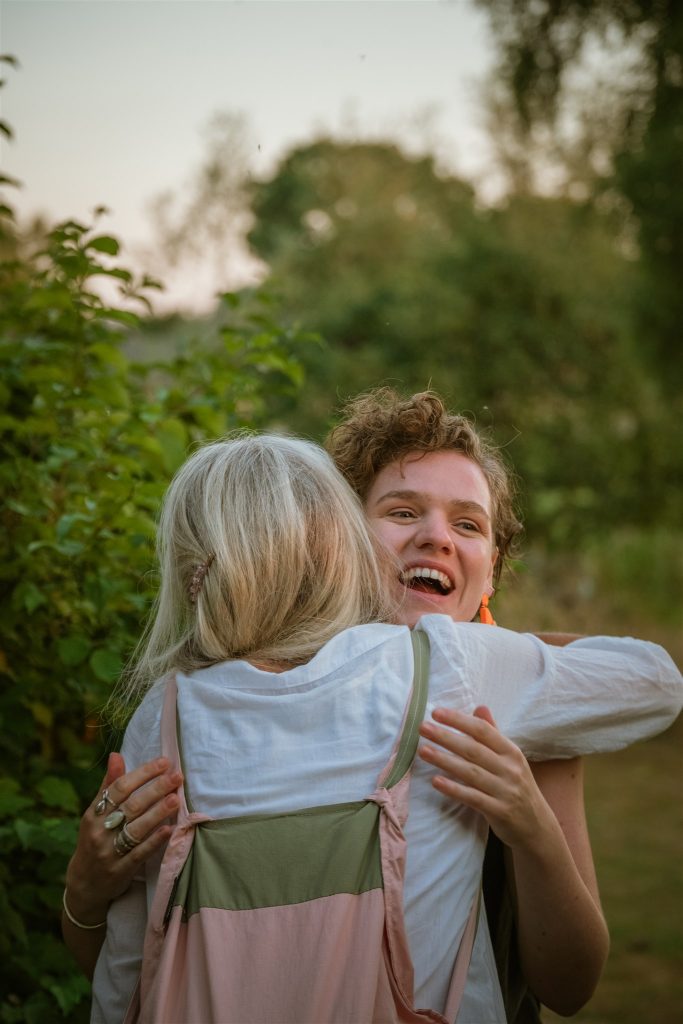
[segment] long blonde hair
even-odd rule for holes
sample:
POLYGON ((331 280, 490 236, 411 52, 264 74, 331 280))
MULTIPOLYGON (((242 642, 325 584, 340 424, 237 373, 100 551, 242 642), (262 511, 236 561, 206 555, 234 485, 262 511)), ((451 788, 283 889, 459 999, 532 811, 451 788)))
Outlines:
POLYGON ((360 503, 322 448, 310 442, 274 435, 239 435, 202 446, 177 472, 164 498, 158 531, 157 550, 161 576, 160 587, 148 628, 140 643, 120 696, 124 703, 138 699, 153 680, 173 670, 192 671, 227 659, 244 658, 268 665, 284 666, 308 661, 332 636, 352 625, 390 618, 388 573, 368 531, 360 503), (191 585, 198 568, 214 556, 198 588, 191 585))

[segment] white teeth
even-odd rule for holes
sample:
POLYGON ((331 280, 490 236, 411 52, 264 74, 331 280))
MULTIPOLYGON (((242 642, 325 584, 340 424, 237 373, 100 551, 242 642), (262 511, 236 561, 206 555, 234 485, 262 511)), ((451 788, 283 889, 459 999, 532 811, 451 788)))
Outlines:
POLYGON ((425 567, 415 567, 405 570, 401 575, 401 581, 405 584, 416 578, 432 579, 438 581, 444 589, 448 591, 452 589, 452 584, 448 576, 444 573, 438 570, 425 567))

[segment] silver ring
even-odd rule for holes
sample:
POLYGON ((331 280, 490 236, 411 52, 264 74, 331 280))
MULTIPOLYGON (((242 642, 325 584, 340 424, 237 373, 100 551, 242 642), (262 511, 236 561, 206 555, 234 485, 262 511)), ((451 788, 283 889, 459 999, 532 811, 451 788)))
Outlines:
POLYGON ((117 836, 115 842, 115 847, 117 843, 119 850, 127 852, 131 850, 141 842, 141 840, 135 839, 130 832, 126 822, 117 836))
POLYGON ((95 807, 94 813, 99 816, 105 813, 107 808, 107 804, 111 804, 112 808, 116 808, 117 806, 114 801, 110 798, 108 788, 104 788, 102 795, 95 807))
POLYGON ((103 823, 104 828, 108 830, 113 830, 126 823, 126 817, 124 812, 119 808, 114 809, 116 810, 111 811, 104 820, 103 823))
POLYGON ((137 839, 132 836, 126 823, 121 830, 120 834, 123 842, 125 842, 128 846, 130 850, 141 843, 141 839, 137 839))
POLYGON ((123 856, 129 852, 142 841, 134 838, 129 831, 126 823, 123 827, 116 835, 114 841, 114 851, 119 856, 123 856))
POLYGON ((130 851, 126 845, 121 843, 121 833, 118 831, 114 839, 113 848, 116 855, 123 856, 130 851))

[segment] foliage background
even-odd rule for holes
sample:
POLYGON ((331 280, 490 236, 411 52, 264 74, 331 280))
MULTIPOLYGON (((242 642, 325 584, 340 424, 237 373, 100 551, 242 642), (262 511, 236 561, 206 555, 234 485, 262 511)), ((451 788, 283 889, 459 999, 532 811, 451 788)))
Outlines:
MULTIPOLYGON (((206 166, 179 205, 192 215, 170 222, 171 205, 160 211, 159 243, 171 263, 223 239, 232 222, 248 225, 249 247, 267 265, 267 282, 256 291, 224 295, 211 315, 200 320, 154 316, 150 300, 159 282, 136 276, 120 261, 119 242, 92 225, 71 222, 30 232, 12 218, 11 198, 0 207, 0 427, 3 445, 0 628, 0 720, 5 738, 0 767, 0 906, 6 926, 0 937, 3 1021, 85 1020, 88 992, 60 944, 57 925, 64 867, 74 841, 79 812, 95 793, 116 736, 103 728, 99 712, 134 643, 154 589, 152 541, 156 508, 170 476, 192 444, 240 425, 279 427, 322 439, 343 399, 366 387, 388 382, 408 392, 432 385, 495 437, 518 471, 526 530, 525 557, 497 597, 497 621, 518 628, 558 628, 643 635, 664 643, 682 665, 683 481, 680 269, 683 252, 683 209, 680 186, 683 11, 674 2, 613 4, 605 0, 479 0, 491 15, 501 57, 486 103, 506 191, 496 206, 483 207, 472 184, 443 173, 432 155, 408 156, 392 138, 363 142, 326 136, 288 151, 267 181, 236 174, 229 118, 209 146, 206 166), (606 50, 623 48, 631 62, 618 83, 587 78, 584 57, 596 42, 606 50)), ((587 767, 589 820, 614 948, 604 981, 579 1020, 591 1023, 678 1019, 683 1008, 680 978, 682 893, 679 723, 665 735, 619 755, 591 759, 587 767)))

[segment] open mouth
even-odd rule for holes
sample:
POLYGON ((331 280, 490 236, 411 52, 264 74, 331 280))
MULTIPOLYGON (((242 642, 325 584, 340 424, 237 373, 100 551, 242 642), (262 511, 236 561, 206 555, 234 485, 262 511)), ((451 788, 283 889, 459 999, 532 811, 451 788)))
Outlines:
POLYGON ((400 580, 403 585, 420 592, 445 596, 454 588, 448 576, 439 570, 422 567, 415 567, 406 570, 400 575, 400 580))

